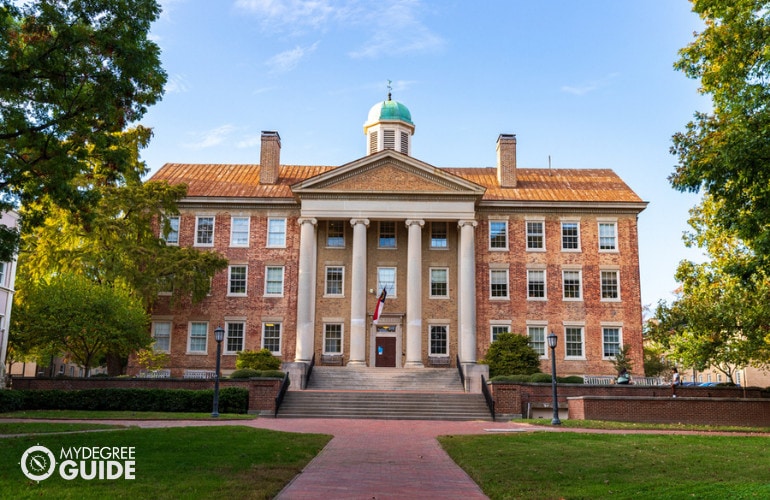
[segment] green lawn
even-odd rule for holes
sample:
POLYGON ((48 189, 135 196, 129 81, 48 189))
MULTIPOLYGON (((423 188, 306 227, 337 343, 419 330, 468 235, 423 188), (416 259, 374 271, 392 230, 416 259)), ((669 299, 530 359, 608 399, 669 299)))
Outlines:
MULTIPOLYGON (((190 420, 213 419, 210 413, 156 412, 110 411, 66 410, 34 410, 30 411, 24 411, 0 413, 0 423, 3 418, 26 419, 71 419, 94 420, 190 420)), ((220 414, 217 420, 252 420, 259 417, 251 414, 220 414)))
POLYGON ((122 428, 123 426, 115 425, 88 423, 59 423, 37 422, 9 423, 0 421, 0 435, 13 435, 22 434, 45 433, 77 432, 88 430, 102 430, 122 428))
POLYGON ((491 499, 537 498, 631 498, 668 499, 687 498, 710 499, 770 498, 770 443, 767 437, 704 435, 681 435, 607 434, 555 432, 534 432, 472 436, 446 436, 438 440, 449 454, 480 486, 491 499))
POLYGON ((32 498, 84 499, 88 498, 165 499, 249 498, 273 498, 331 439, 331 435, 283 433, 234 425, 230 426, 145 429, 130 428, 125 430, 93 433, 40 435, 0 439, 0 496, 13 499, 32 498), (26 449, 37 444, 44 446, 53 452, 59 464, 61 449, 89 447, 133 447, 135 451, 135 480, 62 479, 57 472, 47 479, 38 483, 25 478, 19 464, 26 449))

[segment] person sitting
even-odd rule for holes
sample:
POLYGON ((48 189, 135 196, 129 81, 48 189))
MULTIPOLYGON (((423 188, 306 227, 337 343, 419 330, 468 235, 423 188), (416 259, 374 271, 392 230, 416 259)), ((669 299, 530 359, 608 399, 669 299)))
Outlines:
POLYGON ((626 368, 623 368, 620 372, 617 378, 617 384, 630 384, 631 377, 626 368))

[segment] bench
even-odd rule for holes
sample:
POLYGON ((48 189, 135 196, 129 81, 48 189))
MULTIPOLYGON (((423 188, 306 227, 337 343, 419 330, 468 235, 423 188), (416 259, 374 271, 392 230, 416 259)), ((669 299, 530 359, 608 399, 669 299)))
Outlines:
POLYGON ((343 366, 343 356, 340 354, 321 354, 321 363, 324 365, 330 365, 343 366))
POLYGON ((170 369, 161 369, 159 370, 142 370, 137 374, 137 378, 146 378, 151 379, 166 378, 170 378, 170 369))
POLYGON ((429 365, 435 367, 449 367, 451 362, 450 357, 448 356, 429 356, 428 361, 429 365))
POLYGON ((183 374, 183 378, 188 379, 211 379, 216 378, 216 372, 212 370, 202 370, 186 369, 183 374))

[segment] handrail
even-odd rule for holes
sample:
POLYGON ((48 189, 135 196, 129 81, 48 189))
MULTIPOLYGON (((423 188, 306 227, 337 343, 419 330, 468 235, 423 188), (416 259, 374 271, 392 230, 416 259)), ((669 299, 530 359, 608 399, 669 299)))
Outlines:
POLYGON ((458 370, 460 378, 461 383, 463 387, 464 389, 465 387, 465 377, 460 360, 459 355, 460 354, 456 354, 456 366, 458 370))
POLYGON ((277 418, 278 412, 290 382, 290 379, 288 373, 286 373, 281 384, 279 392, 275 399, 275 403, 274 418, 277 418))
POLYGON ((490 392, 483 374, 481 376, 481 389, 486 401, 486 403, 490 411, 493 422, 496 418, 495 411, 495 402, 490 392))
POLYGON ((315 363, 315 352, 312 357, 307 371, 305 375, 304 380, 303 388, 307 388, 315 363))

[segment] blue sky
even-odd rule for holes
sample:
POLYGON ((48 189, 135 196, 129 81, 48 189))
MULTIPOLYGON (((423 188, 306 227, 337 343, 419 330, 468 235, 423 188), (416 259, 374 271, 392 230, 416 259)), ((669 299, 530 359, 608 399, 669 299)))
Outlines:
POLYGON ((303 165, 341 165, 365 155, 365 139, 362 127, 370 107, 387 96, 387 81, 392 80, 393 98, 409 107, 416 127, 412 156, 439 167, 487 167, 496 165, 495 143, 500 132, 518 135, 518 163, 520 167, 547 168, 549 155, 553 168, 612 168, 650 205, 639 217, 642 296, 644 306, 673 296, 675 268, 681 259, 701 259, 699 250, 686 249, 681 238, 689 212, 699 197, 673 191, 667 180, 677 161, 669 152, 672 134, 683 129, 696 110, 708 111, 709 101, 697 93, 698 84, 672 68, 679 49, 691 41, 702 25, 686 0, 461 0, 162 0, 164 13, 151 32, 162 51, 161 59, 169 78, 164 99, 149 110, 142 123, 155 129, 152 143, 141 155, 153 173, 166 162, 199 163, 258 163, 261 130, 278 130, 282 139, 281 163, 303 165))

